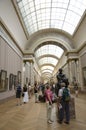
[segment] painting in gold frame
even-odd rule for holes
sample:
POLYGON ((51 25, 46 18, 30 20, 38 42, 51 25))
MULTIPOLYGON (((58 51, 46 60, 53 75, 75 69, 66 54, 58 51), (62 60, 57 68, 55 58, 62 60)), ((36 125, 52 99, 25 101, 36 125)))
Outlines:
POLYGON ((6 91, 7 90, 6 81, 7 75, 7 71, 3 70, 1 70, 0 75, 0 92, 6 91))

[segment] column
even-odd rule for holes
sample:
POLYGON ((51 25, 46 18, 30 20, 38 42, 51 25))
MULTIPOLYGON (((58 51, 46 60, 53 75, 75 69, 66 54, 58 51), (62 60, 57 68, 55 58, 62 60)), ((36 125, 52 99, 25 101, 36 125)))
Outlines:
POLYGON ((30 63, 31 72, 30 73, 31 82, 31 86, 34 86, 34 71, 33 66, 34 62, 32 60, 30 63))
POLYGON ((68 73, 69 77, 68 75, 69 79, 70 84, 72 82, 72 78, 71 67, 71 60, 69 60, 68 63, 68 69, 69 75, 68 73))

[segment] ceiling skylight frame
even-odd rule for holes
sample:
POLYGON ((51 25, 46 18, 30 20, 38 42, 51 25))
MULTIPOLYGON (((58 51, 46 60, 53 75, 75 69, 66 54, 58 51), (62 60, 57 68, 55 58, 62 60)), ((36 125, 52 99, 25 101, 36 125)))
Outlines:
POLYGON ((56 45, 48 44, 49 45, 45 45, 39 48, 35 53, 36 58, 40 58, 38 57, 45 55, 49 55, 49 54, 54 56, 58 58, 57 59, 61 58, 61 57, 64 52, 64 50, 60 47, 56 45))
POLYGON ((74 32, 82 16, 83 15, 86 8, 86 1, 84 0, 57 0, 33 0, 17 0, 18 6, 19 4, 20 11, 24 20, 27 30, 29 34, 29 35, 39 30, 49 28, 55 28, 60 29, 67 32, 71 35, 73 35, 74 32), (26 18, 28 21, 28 22, 25 20, 26 18), (55 18, 54 16, 55 13, 55 18), (28 18, 29 15, 29 20, 28 18), (65 11, 65 15, 64 13, 65 11), (39 12, 39 16, 38 14, 39 12), (75 14, 75 18, 74 16, 75 14))

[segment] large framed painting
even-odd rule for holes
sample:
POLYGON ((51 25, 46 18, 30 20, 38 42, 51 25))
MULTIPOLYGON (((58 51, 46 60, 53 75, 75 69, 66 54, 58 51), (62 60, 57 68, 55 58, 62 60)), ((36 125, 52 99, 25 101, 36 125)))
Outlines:
POLYGON ((18 81, 17 76, 18 75, 14 75, 14 89, 15 89, 18 81))
POLYGON ((9 77, 9 90, 12 90, 13 86, 13 74, 10 74, 9 77))
POLYGON ((1 87, 1 71, 0 73, 0 89, 1 87))
POLYGON ((28 84, 28 77, 26 77, 26 84, 28 84))
POLYGON ((7 87, 6 84, 7 72, 8 71, 2 70, 1 69, 0 76, 0 92, 6 91, 7 87))
POLYGON ((6 78, 6 90, 8 87, 8 78, 6 78))
POLYGON ((18 71, 17 75, 18 77, 18 83, 21 83, 21 71, 18 71))
POLYGON ((86 67, 85 67, 81 70, 83 70, 83 85, 86 89, 86 67))

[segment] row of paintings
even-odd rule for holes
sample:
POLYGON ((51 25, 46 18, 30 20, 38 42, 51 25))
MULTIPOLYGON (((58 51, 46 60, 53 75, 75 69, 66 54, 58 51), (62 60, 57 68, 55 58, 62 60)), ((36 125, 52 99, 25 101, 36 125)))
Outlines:
POLYGON ((17 75, 11 74, 10 74, 8 79, 7 75, 7 71, 3 70, 1 70, 0 73, 0 92, 2 92, 8 90, 12 90, 14 88, 15 89, 17 83, 21 83, 21 72, 19 71, 18 70, 17 75), (9 83, 9 87, 8 89, 8 85, 9 83))

